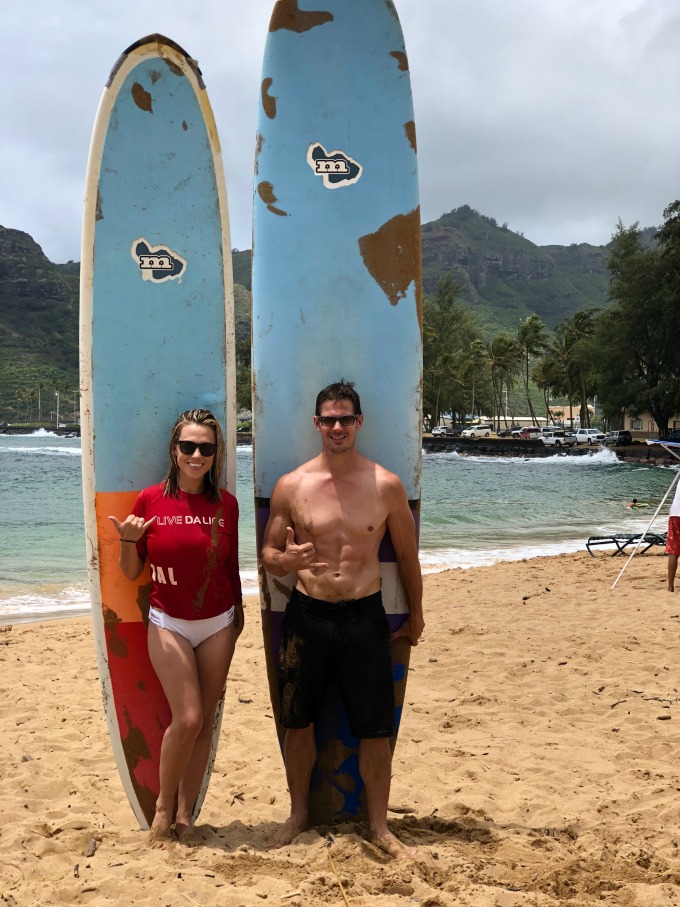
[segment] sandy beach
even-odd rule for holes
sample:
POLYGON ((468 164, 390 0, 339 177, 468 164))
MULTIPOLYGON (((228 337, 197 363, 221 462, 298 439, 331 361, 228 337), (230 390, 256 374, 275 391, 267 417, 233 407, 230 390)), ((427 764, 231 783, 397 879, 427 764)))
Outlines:
POLYGON ((497 907, 598 904, 656 907, 680 903, 680 788, 677 636, 680 629, 680 597, 666 592, 664 556, 654 552, 634 560, 615 591, 610 588, 624 560, 581 553, 430 575, 425 580, 426 632, 413 654, 402 729, 395 755, 390 817, 393 832, 419 849, 416 859, 394 863, 364 839, 358 826, 337 827, 329 844, 324 830, 310 829, 281 851, 266 851, 266 835, 288 814, 285 781, 268 699, 257 599, 248 600, 247 623, 232 666, 218 758, 198 827, 201 847, 149 849, 125 799, 109 746, 88 619, 0 628, 0 897, 10 907, 63 904, 104 905, 291 905, 459 905, 497 907))

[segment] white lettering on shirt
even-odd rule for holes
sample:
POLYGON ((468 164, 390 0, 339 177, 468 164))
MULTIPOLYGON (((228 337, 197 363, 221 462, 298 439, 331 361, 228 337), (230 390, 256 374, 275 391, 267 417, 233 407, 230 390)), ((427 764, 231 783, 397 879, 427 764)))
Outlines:
POLYGON ((215 517, 185 516, 180 515, 176 516, 162 516, 157 518, 155 524, 157 526, 188 525, 197 524, 210 526, 216 522, 220 528, 224 528, 225 524, 224 520, 215 517))
POLYGON ((170 567, 165 568, 168 574, 168 579, 166 579, 164 568, 151 564, 150 565, 150 569, 152 581, 157 582, 159 584, 170 584, 174 586, 178 585, 178 584, 174 576, 174 568, 170 567))

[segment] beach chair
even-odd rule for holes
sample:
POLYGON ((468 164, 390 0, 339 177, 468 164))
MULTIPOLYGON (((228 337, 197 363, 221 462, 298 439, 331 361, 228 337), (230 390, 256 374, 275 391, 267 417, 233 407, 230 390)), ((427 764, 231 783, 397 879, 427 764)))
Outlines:
POLYGON ((629 547, 635 547, 644 534, 644 538, 637 553, 642 554, 655 546, 666 546, 666 533, 614 533, 607 536, 591 536, 586 543, 586 549, 592 557, 596 556, 593 548, 612 546, 611 556, 623 555, 629 547))

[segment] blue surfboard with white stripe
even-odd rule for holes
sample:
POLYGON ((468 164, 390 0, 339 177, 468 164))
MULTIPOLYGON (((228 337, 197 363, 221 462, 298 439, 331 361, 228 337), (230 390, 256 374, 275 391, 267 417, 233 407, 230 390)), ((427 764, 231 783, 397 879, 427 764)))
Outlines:
MULTIPOLYGON (((124 578, 118 566, 118 538, 107 518, 110 513, 124 520, 140 490, 161 480, 167 470, 169 433, 180 411, 199 407, 212 410, 223 426, 227 446, 226 483, 235 491, 235 363, 233 325, 233 290, 226 193, 219 140, 199 65, 180 46, 160 35, 152 35, 127 48, 115 65, 100 102, 90 148, 84 208, 81 268, 80 355, 84 509, 94 636, 109 733, 121 781, 140 825, 147 828, 153 819, 159 786, 158 771, 161 741, 171 713, 148 657, 146 641, 150 580, 147 569, 135 583, 124 578)), ((212 756, 194 812, 197 816, 207 787, 219 733, 221 705, 215 720, 212 756)))
MULTIPOLYGON (((408 60, 397 13, 392 0, 278 0, 273 10, 263 62, 254 187, 253 306, 254 474, 259 547, 269 514, 269 499, 278 478, 317 454, 321 446, 313 422, 315 396, 322 387, 343 377, 356 383, 365 417, 358 444, 361 453, 396 473, 404 482, 417 525, 420 501, 422 340, 420 223, 416 139, 408 60)), ((353 738, 334 690, 316 729, 319 755, 310 793, 312 822, 327 823, 365 814, 365 802, 357 765, 357 740, 353 738)), ((281 623, 295 575, 282 580, 261 574, 262 618, 272 701, 277 712, 276 664, 281 623)), ((395 630, 406 618, 407 608, 388 536, 380 548, 383 600, 391 627, 395 630)), ((397 727, 403 703, 410 646, 401 639, 393 648, 397 727)))

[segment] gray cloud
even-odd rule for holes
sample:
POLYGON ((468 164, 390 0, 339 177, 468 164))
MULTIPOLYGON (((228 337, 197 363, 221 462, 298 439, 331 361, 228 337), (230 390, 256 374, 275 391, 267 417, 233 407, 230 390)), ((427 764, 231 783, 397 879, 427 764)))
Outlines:
MULTIPOLYGON (((510 4, 503 0, 396 0, 409 54, 416 110, 423 220, 430 220, 466 202, 538 243, 607 242, 617 221, 660 224, 664 207, 680 195, 679 177, 680 17, 676 0, 519 0, 510 4)), ((233 246, 247 248, 251 238, 253 158, 262 55, 273 0, 207 0, 190 5, 184 0, 120 0, 109 7, 80 0, 37 0, 29 7, 0 10, 3 53, 0 59, 2 139, 0 143, 0 223, 30 232, 53 260, 78 259, 83 188, 89 143, 96 110, 109 70, 123 49, 143 35, 159 31, 173 38, 200 61, 221 135, 228 188, 233 246)), ((302 7, 313 8, 312 0, 301 0, 302 7)))

